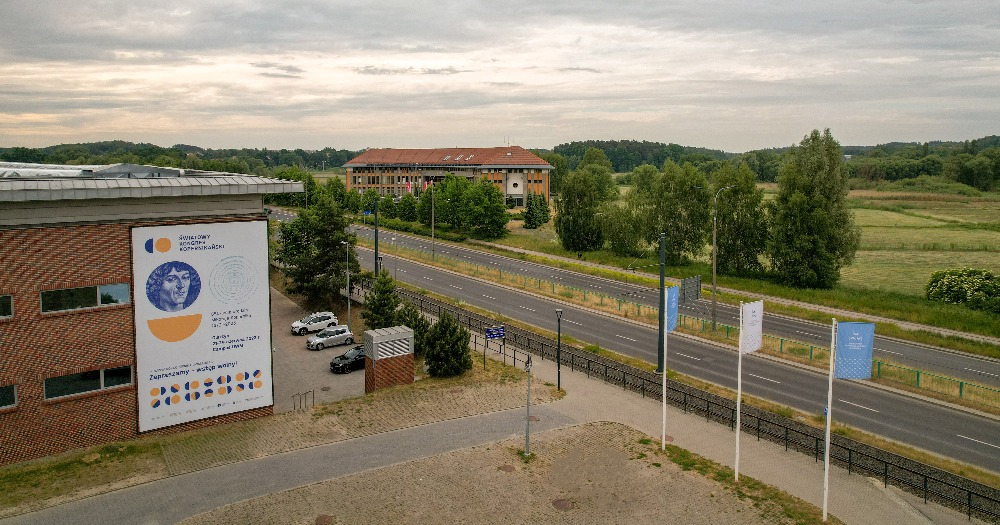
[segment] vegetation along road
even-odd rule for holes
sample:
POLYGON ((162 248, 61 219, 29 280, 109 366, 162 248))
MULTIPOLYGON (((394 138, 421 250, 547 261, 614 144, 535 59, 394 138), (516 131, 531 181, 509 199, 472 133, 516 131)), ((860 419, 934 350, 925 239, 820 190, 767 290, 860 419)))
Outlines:
MULTIPOLYGON (((472 249, 461 248, 450 244, 437 243, 435 253, 440 256, 464 261, 535 279, 539 279, 623 299, 651 307, 658 306, 658 294, 655 288, 621 282, 472 249)), ((992 387, 1000 387, 1000 361, 890 338, 875 337, 875 357, 920 369, 992 387)), ((768 314, 765 300, 764 332, 777 337, 799 341, 819 347, 830 347, 830 327, 809 321, 768 314)), ((380 234, 381 246, 394 245, 427 252, 432 249, 429 239, 383 230, 380 234)), ((710 319, 710 301, 705 299, 681 306, 681 313, 695 318, 710 319)), ((738 327, 738 307, 719 303, 717 307, 717 322, 738 327)), ((371 228, 356 227, 352 230, 363 238, 373 238, 374 232, 371 228)))

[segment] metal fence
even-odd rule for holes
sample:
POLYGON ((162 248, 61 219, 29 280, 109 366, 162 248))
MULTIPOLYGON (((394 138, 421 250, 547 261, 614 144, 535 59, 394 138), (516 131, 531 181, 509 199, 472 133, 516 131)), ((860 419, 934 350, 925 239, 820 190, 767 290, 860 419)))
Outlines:
POLYGON ((875 360, 873 374, 878 378, 908 386, 927 390, 941 394, 957 397, 971 401, 994 406, 1000 406, 1000 390, 952 378, 946 377, 891 363, 875 360))
MULTIPOLYGON (((849 473, 866 473, 924 498, 925 503, 931 501, 959 509, 969 516, 1000 523, 1000 490, 907 458, 834 434, 831 438, 831 462, 848 469, 849 473)), ((563 343, 561 357, 562 365, 606 382, 657 400, 661 400, 662 378, 656 374, 632 367, 563 343)), ((741 419, 743 432, 784 445, 787 450, 794 450, 813 456, 818 462, 824 453, 824 435, 822 430, 764 410, 743 405, 741 419)), ((715 421, 734 429, 736 417, 735 401, 668 379, 667 386, 667 402, 686 411, 701 414, 709 421, 715 421)), ((446 312, 471 331, 483 334, 486 328, 503 322, 405 289, 397 289, 399 295, 425 313, 438 317, 446 312)), ((557 341, 507 324, 503 344, 492 347, 495 351, 522 362, 524 357, 517 357, 517 348, 545 359, 555 360, 557 341)))

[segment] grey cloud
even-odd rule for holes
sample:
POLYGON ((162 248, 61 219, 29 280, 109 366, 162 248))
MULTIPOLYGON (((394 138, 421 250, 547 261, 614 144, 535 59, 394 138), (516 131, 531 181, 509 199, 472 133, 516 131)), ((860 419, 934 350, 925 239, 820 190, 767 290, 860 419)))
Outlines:
POLYGON ((462 73, 467 73, 473 70, 461 70, 454 67, 449 67, 447 68, 424 68, 420 70, 421 73, 427 75, 452 75, 462 73))
POLYGON ((251 65, 258 68, 269 69, 277 69, 285 72, 289 74, 296 74, 305 72, 300 67, 279 64, 272 62, 259 62, 253 63, 251 65))
POLYGON ((577 67, 568 67, 564 68, 561 68, 557 71, 566 72, 586 72, 598 74, 603 72, 599 70, 593 68, 577 67))
POLYGON ((301 75, 289 74, 285 73, 263 72, 265 73, 258 73, 258 76, 266 77, 271 78, 291 78, 296 79, 301 78, 301 75))
POLYGON ((359 74, 368 75, 392 75, 405 74, 413 71, 413 68, 386 68, 371 66, 365 66, 360 68, 354 68, 354 71, 359 74))

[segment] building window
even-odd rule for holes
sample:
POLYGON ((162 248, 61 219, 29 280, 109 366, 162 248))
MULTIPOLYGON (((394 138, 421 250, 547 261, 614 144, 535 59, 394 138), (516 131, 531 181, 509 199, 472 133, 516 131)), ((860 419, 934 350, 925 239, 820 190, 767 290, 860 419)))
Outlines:
POLYGON ((16 406, 17 402, 16 387, 15 385, 9 385, 7 386, 0 386, 0 409, 16 406))
POLYGON ((74 395, 126 385, 132 384, 132 366, 124 366, 61 376, 45 379, 44 384, 44 399, 51 399, 74 395))
POLYGON ((12 317, 13 315, 13 303, 11 295, 0 295, 0 319, 12 317))
POLYGON ((41 309, 43 313, 118 304, 125 304, 129 302, 129 285, 125 283, 41 291, 41 309))

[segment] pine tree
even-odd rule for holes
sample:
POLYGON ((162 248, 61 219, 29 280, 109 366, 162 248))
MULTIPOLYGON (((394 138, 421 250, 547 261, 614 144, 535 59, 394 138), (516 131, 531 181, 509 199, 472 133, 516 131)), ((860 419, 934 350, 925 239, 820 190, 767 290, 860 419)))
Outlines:
POLYGON ((406 301, 401 309, 398 310, 396 321, 398 325, 403 325, 408 327, 414 331, 414 351, 415 357, 419 358, 424 356, 426 352, 426 342, 427 334, 431 327, 430 323, 411 302, 406 301))
POLYGON ((469 332, 463 327, 448 313, 444 312, 438 321, 431 327, 426 336, 427 346, 427 352, 425 360, 429 374, 434 377, 446 377, 459 375, 472 368, 472 359, 468 346, 470 338, 469 332))
POLYGON ((397 310, 400 304, 400 299, 397 293, 395 284, 388 272, 383 270, 365 296, 365 309, 362 313, 362 317, 368 329, 378 329, 397 326, 397 310))
POLYGON ((313 304, 326 309, 341 298, 340 292, 346 285, 348 264, 353 275, 361 271, 355 252, 351 248, 356 242, 355 236, 346 231, 348 224, 338 203, 324 193, 307 209, 299 214, 295 220, 280 224, 281 242, 275 258, 284 266, 284 272, 292 281, 288 288, 290 292, 303 295, 313 304), (345 254, 345 249, 351 250, 349 254, 345 254))
POLYGON ((526 204, 524 214, 524 228, 529 229, 536 229, 542 224, 537 201, 538 197, 534 193, 529 193, 526 198, 526 204))

